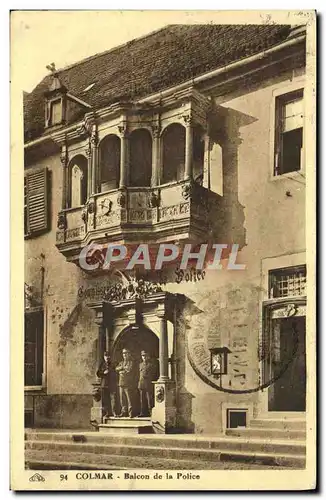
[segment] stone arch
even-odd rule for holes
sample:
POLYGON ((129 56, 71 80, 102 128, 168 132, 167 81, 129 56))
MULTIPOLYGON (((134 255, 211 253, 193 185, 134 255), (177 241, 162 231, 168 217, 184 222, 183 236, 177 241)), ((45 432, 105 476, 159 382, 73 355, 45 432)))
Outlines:
POLYGON ((162 183, 176 182, 184 179, 185 167, 185 127, 178 123, 172 123, 166 127, 162 133, 162 183))
POLYGON ((99 184, 100 192, 108 191, 112 189, 116 189, 119 187, 120 173, 121 140, 116 134, 109 134, 102 139, 99 145, 99 184))
POLYGON ((122 360, 122 349, 126 348, 130 350, 136 362, 140 362, 140 354, 141 350, 149 351, 148 352, 153 359, 158 359, 159 355, 159 339, 156 333, 146 325, 142 324, 143 325, 129 325, 126 327, 118 334, 113 343, 111 356, 115 364, 122 360))
POLYGON ((152 167, 152 137, 150 131, 144 128, 141 128, 133 131, 130 135, 130 166, 129 185, 132 187, 146 187, 151 185, 152 167))
POLYGON ((87 197, 87 175, 88 165, 87 158, 80 154, 72 158, 68 166, 69 178, 68 206, 71 208, 77 207, 85 204, 87 197))

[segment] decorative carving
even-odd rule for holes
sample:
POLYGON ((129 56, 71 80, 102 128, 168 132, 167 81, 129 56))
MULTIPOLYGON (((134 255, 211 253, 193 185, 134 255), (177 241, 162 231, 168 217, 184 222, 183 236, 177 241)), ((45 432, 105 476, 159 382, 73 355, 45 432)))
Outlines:
POLYGON ((92 393, 93 399, 97 402, 101 401, 102 396, 101 395, 101 390, 100 388, 95 386, 94 388, 93 386, 93 391, 92 393))
POLYGON ((66 167, 68 163, 68 154, 67 149, 64 145, 61 150, 60 160, 62 164, 63 167, 66 167))
POLYGON ((288 304, 286 308, 285 315, 288 317, 294 316, 296 314, 297 310, 297 305, 293 303, 289 304, 288 304))
POLYGON ((209 201, 207 192, 199 183, 194 181, 190 181, 182 186, 182 194, 183 198, 187 201, 192 201, 196 204, 201 206, 200 207, 204 210, 204 214, 208 210, 209 206, 209 201))
POLYGON ((191 114, 186 114, 188 115, 183 115, 182 117, 186 126, 186 127, 190 127, 194 125, 194 120, 191 114))
POLYGON ((185 200, 191 200, 192 194, 192 185, 191 183, 187 183, 182 186, 182 195, 185 200))
POLYGON ((91 147, 91 143, 90 140, 86 149, 85 148, 85 153, 87 158, 90 158, 92 153, 91 147))
POLYGON ((127 284, 118 283, 109 288, 104 297, 104 300, 110 302, 116 301, 120 301, 126 299, 139 298, 143 299, 151 295, 162 291, 161 286, 157 283, 145 281, 141 279, 137 280, 133 279, 127 284))
POLYGON ((190 203, 188 202, 161 208, 160 211, 160 219, 170 219, 170 220, 176 217, 183 216, 191 211, 190 210, 190 203))
POLYGON ((60 230, 64 230, 67 228, 67 224, 66 213, 64 212, 60 212, 58 213, 57 224, 57 228, 60 230))
POLYGON ((125 138, 128 137, 128 129, 126 124, 122 124, 124 125, 118 125, 118 128, 120 136, 125 138))
POLYGON ((151 208, 155 208, 159 206, 160 204, 160 199, 159 194, 157 194, 154 192, 152 192, 149 199, 150 206, 151 208))
POLYGON ((152 124, 152 132, 153 138, 159 138, 161 133, 161 129, 160 125, 156 124, 152 124))
POLYGON ((90 142, 91 140, 91 143, 95 148, 98 144, 98 139, 99 141, 97 129, 94 127, 92 132, 90 142))
POLYGON ((121 208, 125 208, 126 206, 126 197, 125 193, 121 192, 120 192, 117 199, 117 203, 121 208))
POLYGON ((87 222, 87 211, 86 207, 84 207, 81 214, 81 217, 85 225, 87 222))
POLYGON ((89 214, 93 214, 95 211, 95 204, 94 200, 90 200, 87 206, 88 215, 89 214))
POLYGON ((103 212, 102 216, 103 215, 105 215, 107 216, 111 213, 112 209, 113 203, 109 198, 106 199, 101 201, 100 205, 103 212))
POLYGON ((162 403, 164 401, 165 397, 165 393, 164 386, 156 386, 156 400, 158 403, 162 403))

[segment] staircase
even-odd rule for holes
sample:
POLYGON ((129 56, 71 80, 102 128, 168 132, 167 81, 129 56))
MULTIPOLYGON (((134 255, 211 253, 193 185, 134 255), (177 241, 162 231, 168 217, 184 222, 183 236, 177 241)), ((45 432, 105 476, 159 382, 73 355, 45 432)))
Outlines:
POLYGON ((305 468, 305 420, 273 419, 252 420, 248 428, 227 429, 225 436, 208 436, 184 434, 168 435, 123 433, 120 429, 116 434, 106 431, 106 427, 100 428, 100 432, 27 430, 25 436, 25 456, 26 466, 31 469, 86 469, 109 470, 141 468, 154 469, 209 469, 288 468, 305 468))

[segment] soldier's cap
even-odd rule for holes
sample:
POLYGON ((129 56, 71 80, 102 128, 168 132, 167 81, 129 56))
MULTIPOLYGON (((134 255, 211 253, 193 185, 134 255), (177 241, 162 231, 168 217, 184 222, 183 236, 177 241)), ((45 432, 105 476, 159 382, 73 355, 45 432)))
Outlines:
POLYGON ((109 351, 104 351, 104 356, 110 356, 110 355, 109 351))
POLYGON ((123 348, 122 353, 129 353, 130 355, 130 351, 128 349, 124 349, 123 348))
POLYGON ((141 355, 148 355, 148 353, 146 351, 142 350, 141 353, 141 355))

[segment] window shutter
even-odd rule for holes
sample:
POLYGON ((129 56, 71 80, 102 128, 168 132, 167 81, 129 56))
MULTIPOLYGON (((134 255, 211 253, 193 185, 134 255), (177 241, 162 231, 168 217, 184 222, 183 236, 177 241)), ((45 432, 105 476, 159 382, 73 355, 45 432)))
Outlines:
POLYGON ((48 171, 46 167, 42 169, 34 172, 31 172, 26 175, 27 213, 27 233, 28 235, 44 231, 48 229, 48 221, 49 217, 48 208, 48 171))

